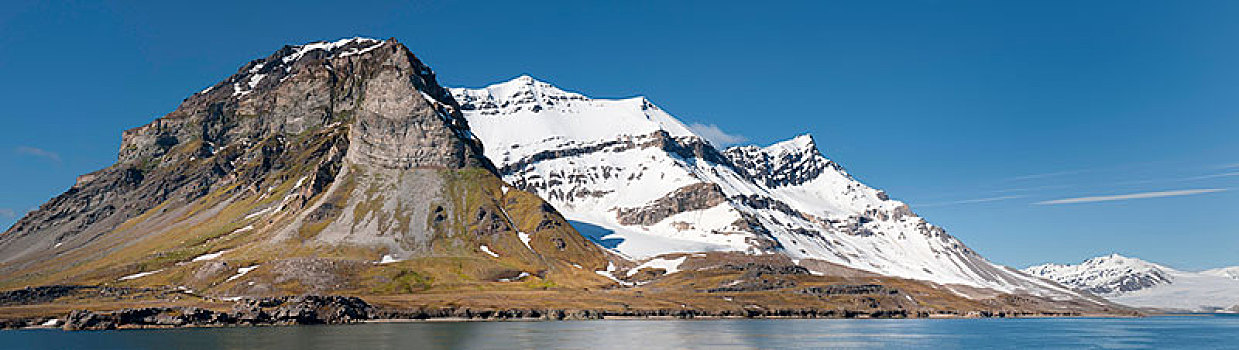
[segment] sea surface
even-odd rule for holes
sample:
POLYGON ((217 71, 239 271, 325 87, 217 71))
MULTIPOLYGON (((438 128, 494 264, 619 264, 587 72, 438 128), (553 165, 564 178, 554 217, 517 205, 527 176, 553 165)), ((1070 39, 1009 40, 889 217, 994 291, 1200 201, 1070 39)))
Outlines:
POLYGON ((1239 349, 1239 316, 1169 316, 1165 317, 1130 318, 959 319, 853 320, 826 319, 624 320, 525 322, 430 322, 361 324, 357 325, 98 331, 68 332, 56 330, 32 330, 0 331, 0 347, 16 349, 497 349, 722 349, 918 348, 951 349, 959 348, 1012 349, 1239 349))

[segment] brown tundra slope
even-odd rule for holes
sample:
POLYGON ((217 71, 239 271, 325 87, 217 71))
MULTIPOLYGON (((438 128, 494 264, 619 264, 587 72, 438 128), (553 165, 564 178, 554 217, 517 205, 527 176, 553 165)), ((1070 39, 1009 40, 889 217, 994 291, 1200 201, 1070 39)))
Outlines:
POLYGON ((1128 311, 1094 300, 1053 301, 981 291, 964 294, 927 283, 871 275, 839 267, 815 267, 829 274, 812 274, 785 257, 725 253, 691 254, 678 274, 650 268, 628 272, 637 263, 620 258, 578 234, 553 207, 534 194, 510 187, 499 178, 449 92, 438 84, 432 71, 396 40, 356 39, 284 47, 268 57, 249 62, 231 77, 185 100, 177 109, 147 125, 125 131, 116 164, 82 177, 67 191, 27 215, 0 236, 0 291, 0 316, 14 326, 63 315, 72 309, 110 310, 136 307, 195 306, 224 313, 235 300, 308 294, 358 296, 374 304, 362 317, 498 317, 459 310, 546 309, 590 310, 615 315, 690 314, 727 315, 806 315, 804 310, 836 310, 822 316, 964 314, 1103 314, 1128 311), (408 310, 441 310, 426 314, 408 310))

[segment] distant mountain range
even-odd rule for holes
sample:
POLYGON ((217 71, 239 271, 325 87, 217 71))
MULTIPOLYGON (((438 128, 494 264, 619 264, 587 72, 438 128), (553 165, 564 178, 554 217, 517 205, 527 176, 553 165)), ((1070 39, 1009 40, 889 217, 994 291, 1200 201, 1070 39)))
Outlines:
POLYGON ((1197 272, 1183 271, 1135 258, 1113 254, 1108 256, 1096 257, 1074 265, 1047 264, 1030 267, 1022 270, 1028 274, 1049 279, 1070 287, 1090 292, 1116 302, 1130 306, 1194 312, 1239 312, 1239 267, 1220 268, 1197 272))

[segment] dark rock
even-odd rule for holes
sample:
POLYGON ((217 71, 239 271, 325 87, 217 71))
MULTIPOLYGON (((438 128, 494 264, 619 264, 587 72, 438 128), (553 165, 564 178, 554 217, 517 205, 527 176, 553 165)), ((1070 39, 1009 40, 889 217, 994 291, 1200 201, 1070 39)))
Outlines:
POLYGON ((819 296, 840 295, 880 294, 897 294, 898 290, 881 285, 875 285, 867 284, 865 285, 833 285, 821 287, 808 287, 798 292, 800 293, 819 296))

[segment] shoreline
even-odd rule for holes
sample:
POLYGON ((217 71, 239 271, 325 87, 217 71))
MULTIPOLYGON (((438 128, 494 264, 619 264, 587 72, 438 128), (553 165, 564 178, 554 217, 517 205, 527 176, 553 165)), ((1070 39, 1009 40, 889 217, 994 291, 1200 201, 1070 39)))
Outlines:
MULTIPOLYGON (((1097 314, 1053 315, 1049 314, 1007 315, 968 315, 934 314, 927 316, 893 316, 889 317, 865 315, 846 316, 808 315, 766 315, 752 316, 730 315, 626 315, 621 313, 593 312, 591 317, 568 317, 560 318, 543 316, 537 317, 461 317, 457 316, 414 318, 377 318, 357 319, 340 322, 286 322, 252 323, 239 322, 202 324, 193 323, 175 324, 118 323, 100 327, 69 327, 65 319, 57 318, 28 319, 27 326, 10 327, 6 326, 1 330, 55 330, 74 331, 206 328, 278 327, 295 326, 329 326, 408 323, 456 323, 479 322, 542 322, 565 321, 704 321, 727 320, 807 320, 811 319, 834 320, 925 320, 1008 319, 1133 319, 1151 317, 1212 317, 1216 314, 1177 314, 1129 315, 1097 314), (54 325, 48 324, 54 321, 54 325)), ((570 314, 581 311, 555 310, 570 314)), ((95 313, 90 311, 80 310, 74 313, 95 313)), ((134 310, 119 310, 111 313, 130 311, 134 310)), ((3 320, 9 323, 16 320, 3 320)))

